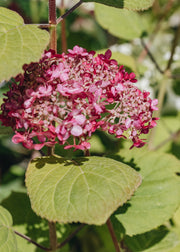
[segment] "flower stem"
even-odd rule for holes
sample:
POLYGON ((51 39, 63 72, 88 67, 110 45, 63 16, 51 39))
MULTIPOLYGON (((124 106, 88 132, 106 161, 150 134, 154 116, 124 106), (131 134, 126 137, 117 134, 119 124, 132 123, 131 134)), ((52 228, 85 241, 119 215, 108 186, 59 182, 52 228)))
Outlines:
MULTIPOLYGON (((66 52, 67 50, 67 46, 66 31, 66 23, 64 18, 61 23, 61 46, 62 52, 66 52)), ((62 0, 61 3, 60 8, 59 6, 60 10, 61 16, 65 13, 64 0, 62 0)))
POLYGON ((56 251, 57 247, 57 241, 56 228, 56 224, 52 222, 48 222, 49 226, 49 236, 51 251, 54 252, 56 251))
POLYGON ((49 0, 49 16, 50 32, 50 49, 52 49, 56 51, 57 51, 57 43, 56 26, 56 0, 49 0))
POLYGON ((110 218, 109 218, 106 223, 110 233, 112 240, 113 241, 116 252, 121 252, 118 242, 118 241, 115 234, 113 226, 111 222, 110 218))

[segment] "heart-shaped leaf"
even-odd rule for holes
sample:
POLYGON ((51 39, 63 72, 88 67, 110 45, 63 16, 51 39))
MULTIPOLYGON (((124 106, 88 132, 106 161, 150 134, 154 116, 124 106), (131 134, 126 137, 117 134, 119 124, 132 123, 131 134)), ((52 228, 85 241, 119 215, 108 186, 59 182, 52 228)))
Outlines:
POLYGON ((11 229, 12 223, 12 218, 10 214, 6 209, 1 206, 0 207, 0 251, 3 252, 16 252, 17 250, 17 245, 16 238, 14 233, 11 229))
POLYGON ((41 55, 48 44, 49 40, 49 32, 40 29, 35 25, 25 25, 23 19, 15 12, 2 7, 0 7, 0 81, 9 79, 9 78, 18 74, 18 73, 22 72, 22 68, 23 64, 32 62, 33 61, 37 61, 41 56, 41 55))
POLYGON ((180 161, 172 155, 163 153, 152 152, 144 150, 135 149, 131 151, 123 150, 121 151, 120 155, 124 162, 133 165, 140 170, 140 174, 142 175, 143 181, 140 188, 136 192, 135 196, 126 204, 117 211, 119 211, 115 216, 117 221, 119 221, 125 229, 127 235, 133 235, 146 232, 157 227, 161 225, 166 221, 171 218, 178 207, 180 203, 180 177, 178 176, 180 171, 180 161))
POLYGON ((83 223, 100 225, 106 222, 109 217, 117 208, 128 200, 141 182, 141 176, 132 168, 120 162, 110 159, 102 157, 92 157, 80 158, 73 161, 68 161, 60 157, 53 156, 51 157, 44 157, 33 160, 29 165, 26 175, 26 184, 33 210, 39 215, 51 221, 57 221, 61 223, 81 222, 83 223))

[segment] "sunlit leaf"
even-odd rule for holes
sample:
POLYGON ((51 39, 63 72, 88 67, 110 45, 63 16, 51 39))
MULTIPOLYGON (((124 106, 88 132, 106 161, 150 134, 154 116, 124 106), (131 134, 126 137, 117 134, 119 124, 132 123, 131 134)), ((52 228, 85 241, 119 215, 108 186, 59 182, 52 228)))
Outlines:
POLYGON ((173 248, 175 249, 180 242, 178 235, 173 231, 173 229, 168 230, 165 226, 162 226, 157 229, 148 232, 143 234, 132 236, 134 237, 125 237, 125 242, 128 247, 133 252, 140 252, 138 251, 145 252, 168 252, 173 248))
POLYGON ((123 226, 125 228, 126 234, 133 235, 146 232, 161 225, 170 218, 171 218, 178 207, 180 203, 180 176, 178 176, 180 169, 180 161, 173 156, 169 154, 160 153, 154 152, 149 152, 145 150, 137 149, 129 151, 125 150, 121 150, 121 160, 133 166, 138 169, 143 178, 143 182, 129 202, 123 206, 115 216, 116 218, 123 226))
MULTIPOLYGON (((13 218, 13 229, 29 237, 41 245, 45 247, 49 247, 49 232, 48 221, 44 220, 39 217, 32 211, 29 199, 26 193, 20 192, 12 192, 10 196, 2 201, 2 206, 4 207, 10 212, 13 218)), ((33 244, 22 238, 23 237, 16 236, 18 252, 39 252, 43 250, 39 249, 33 244)), ((61 225, 57 224, 57 232, 58 242, 62 242, 68 235, 68 233, 73 231, 73 227, 71 231, 70 225, 61 225)), ((68 244, 64 247, 59 251, 65 252, 69 252, 69 246, 68 244)), ((14 250, 10 251, 14 252, 14 250)))
POLYGON ((80 222, 90 224, 95 224, 100 225, 106 222, 109 217, 117 208, 128 200, 141 182, 141 177, 134 169, 120 162, 110 159, 102 157, 89 157, 76 159, 73 161, 68 161, 60 157, 54 156, 50 157, 45 157, 36 159, 31 162, 26 173, 26 184, 32 207, 35 212, 42 217, 52 221, 57 221, 61 223, 74 222, 80 222))
POLYGON ((49 32, 40 29, 35 25, 25 25, 23 19, 15 12, 2 7, 0 7, 0 81, 9 79, 11 77, 16 75, 20 72, 22 72, 22 64, 29 63, 33 61, 37 61, 41 56, 41 55, 48 44, 49 40, 49 32))
POLYGON ((15 235, 11 228, 12 224, 12 218, 10 214, 6 209, 1 206, 0 207, 0 251, 3 252, 16 252, 17 250, 17 244, 16 240, 15 235))
POLYGON ((136 38, 141 37, 142 34, 146 32, 148 26, 146 21, 142 15, 141 17, 138 13, 128 10, 123 10, 98 4, 96 4, 95 7, 95 15, 98 22, 103 28, 108 30, 109 33, 120 38, 123 38, 129 40, 136 38))

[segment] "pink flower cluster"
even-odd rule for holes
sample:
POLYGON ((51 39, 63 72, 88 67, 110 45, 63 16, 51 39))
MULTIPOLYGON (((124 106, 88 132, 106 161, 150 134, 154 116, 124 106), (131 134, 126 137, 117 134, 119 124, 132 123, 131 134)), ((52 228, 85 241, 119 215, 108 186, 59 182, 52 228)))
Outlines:
POLYGON ((75 46, 72 50, 68 50, 68 54, 55 54, 53 50, 46 51, 40 61, 23 66, 24 74, 19 74, 15 79, 16 83, 13 83, 9 91, 5 94, 7 97, 1 107, 2 111, 0 118, 4 126, 11 126, 15 132, 13 139, 14 143, 22 143, 25 148, 38 150, 45 146, 51 147, 58 143, 66 146, 63 148, 67 149, 72 147, 83 150, 91 148, 88 141, 93 133, 99 128, 112 134, 119 138, 124 137, 132 140, 133 146, 140 147, 146 143, 138 137, 142 134, 147 134, 149 130, 155 126, 157 118, 152 118, 153 111, 157 109, 157 99, 151 100, 148 92, 140 91, 134 84, 136 81, 134 72, 129 74, 124 70, 123 66, 118 66, 117 62, 111 58, 111 51, 109 50, 104 54, 94 56, 95 52, 88 52, 81 47, 75 46), (73 143, 70 143, 70 137, 73 138, 73 143))

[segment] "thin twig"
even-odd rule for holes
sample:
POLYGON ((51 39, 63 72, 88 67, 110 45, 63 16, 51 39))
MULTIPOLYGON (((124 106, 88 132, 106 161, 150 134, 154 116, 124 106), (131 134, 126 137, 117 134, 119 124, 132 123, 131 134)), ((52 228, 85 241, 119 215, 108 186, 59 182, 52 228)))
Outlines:
MULTIPOLYGON (((172 6, 174 2, 174 0, 169 0, 165 6, 164 5, 163 11, 159 18, 158 17, 158 21, 157 24, 155 28, 152 32, 150 36, 149 41, 147 45, 147 48, 151 48, 150 47, 153 41, 157 35, 157 34, 159 31, 161 27, 162 22, 167 15, 172 6)), ((141 53, 138 59, 139 63, 140 61, 141 63, 147 54, 148 52, 145 48, 141 53)), ((159 2, 157 1, 155 1, 153 6, 156 6, 154 7, 159 9, 158 10, 157 12, 161 11, 160 10, 159 2)))
POLYGON ((57 248, 61 248, 67 244, 81 229, 85 226, 85 224, 81 224, 78 228, 67 237, 62 243, 57 246, 57 248))
POLYGON ((174 133, 173 133, 166 139, 156 146, 157 147, 152 148, 153 151, 155 151, 159 149, 164 146, 164 145, 170 141, 175 141, 177 137, 178 138, 180 135, 180 130, 178 130, 174 133))
POLYGON ((40 28, 50 28, 51 26, 51 24, 35 24, 40 28))
POLYGON ((106 223, 108 227, 111 237, 113 241, 116 252, 121 252, 118 242, 118 241, 115 234, 112 223, 111 222, 110 218, 109 218, 106 223))
POLYGON ((144 47, 147 52, 147 53, 151 60, 154 64, 159 72, 162 74, 164 74, 164 72, 159 66, 157 62, 152 54, 146 45, 143 39, 141 37, 141 43, 143 47, 144 47))
POLYGON ((45 251, 51 251, 51 249, 49 248, 47 248, 41 245, 34 241, 29 237, 18 232, 19 231, 14 230, 13 229, 14 233, 23 238, 29 242, 35 245, 35 246, 40 248, 45 251))
POLYGON ((180 35, 180 24, 177 28, 174 38, 172 42, 171 54, 167 65, 166 70, 169 70, 173 61, 173 57, 176 49, 176 45, 177 46, 180 35))
POLYGON ((56 23, 58 24, 71 13, 83 3, 83 1, 81 0, 71 8, 64 14, 57 19, 56 23))

